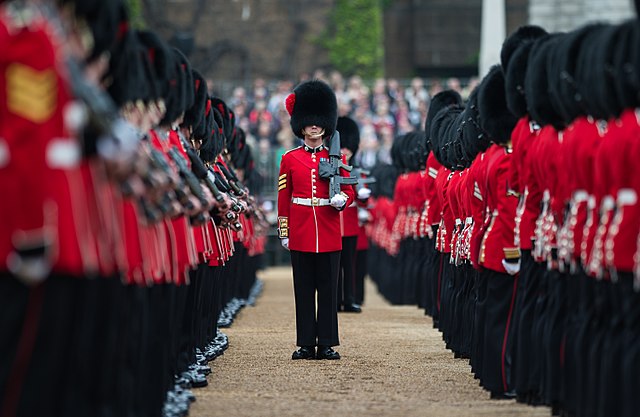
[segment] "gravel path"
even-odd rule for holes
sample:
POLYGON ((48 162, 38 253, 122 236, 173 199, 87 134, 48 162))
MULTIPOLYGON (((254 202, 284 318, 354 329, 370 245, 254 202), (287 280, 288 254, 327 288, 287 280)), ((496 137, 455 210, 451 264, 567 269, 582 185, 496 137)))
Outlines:
POLYGON ((549 408, 524 406, 512 400, 489 400, 489 394, 479 387, 466 360, 454 359, 452 353, 445 349, 440 333, 432 328, 430 319, 414 306, 392 306, 385 302, 368 281, 366 291, 366 303, 361 314, 339 313, 341 347, 336 348, 343 358, 339 361, 291 360, 291 354, 296 348, 292 281, 290 268, 271 268, 259 274, 265 284, 263 294, 259 297, 255 307, 247 307, 241 311, 231 328, 223 330, 229 337, 230 346, 226 353, 211 363, 213 371, 207 388, 195 390, 197 401, 191 406, 190 417, 229 416, 521 416, 550 416, 549 408))

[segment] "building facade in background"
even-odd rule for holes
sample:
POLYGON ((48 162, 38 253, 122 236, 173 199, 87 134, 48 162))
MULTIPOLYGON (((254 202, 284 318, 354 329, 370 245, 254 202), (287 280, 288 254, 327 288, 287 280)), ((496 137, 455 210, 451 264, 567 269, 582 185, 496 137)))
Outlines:
MULTIPOLYGON (((258 77, 268 79, 299 79, 319 68, 328 70, 331 66, 327 52, 319 42, 327 27, 334 0, 142 0, 144 16, 147 24, 185 51, 196 68, 202 70, 209 79, 245 83, 258 77)), ((469 77, 477 74, 480 44, 482 0, 393 0, 384 2, 384 22, 385 75, 392 78, 429 77, 469 77)), ((549 31, 567 31, 594 20, 615 22, 634 16, 632 0, 505 0, 507 35, 524 23, 541 25, 549 31)))

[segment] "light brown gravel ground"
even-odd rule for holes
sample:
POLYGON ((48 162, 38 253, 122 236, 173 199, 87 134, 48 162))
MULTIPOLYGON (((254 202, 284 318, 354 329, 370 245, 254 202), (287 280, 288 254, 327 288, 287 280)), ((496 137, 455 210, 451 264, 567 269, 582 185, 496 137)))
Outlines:
POLYGON ((292 281, 290 268, 273 268, 259 273, 266 286, 255 307, 247 307, 240 312, 232 327, 223 331, 229 336, 230 346, 226 353, 211 363, 213 372, 209 377, 209 387, 194 391, 198 399, 191 407, 190 417, 229 416, 539 416, 550 416, 549 408, 525 406, 511 401, 489 400, 489 394, 479 387, 466 360, 454 359, 452 353, 445 349, 440 333, 432 328, 430 319, 414 306, 391 306, 382 299, 371 283, 367 283, 366 303, 361 314, 339 313, 341 347, 336 348, 343 358, 339 361, 291 360, 291 354, 296 348, 292 281))

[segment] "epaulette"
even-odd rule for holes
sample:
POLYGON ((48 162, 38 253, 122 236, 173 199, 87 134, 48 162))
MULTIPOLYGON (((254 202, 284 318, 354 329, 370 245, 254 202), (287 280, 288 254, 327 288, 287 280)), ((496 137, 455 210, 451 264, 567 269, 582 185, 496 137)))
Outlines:
POLYGON ((291 149, 287 151, 283 154, 283 156, 295 150, 302 148, 302 146, 298 146, 298 147, 291 149))

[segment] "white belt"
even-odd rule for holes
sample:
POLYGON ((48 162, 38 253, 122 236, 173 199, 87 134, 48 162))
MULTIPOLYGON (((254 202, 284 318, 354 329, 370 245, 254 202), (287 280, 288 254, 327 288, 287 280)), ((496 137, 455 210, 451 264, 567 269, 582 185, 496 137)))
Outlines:
POLYGON ((635 190, 627 188, 623 188, 618 191, 617 200, 618 206, 625 206, 632 205, 636 204, 637 200, 637 195, 635 190))
POLYGON ((310 198, 303 198, 293 197, 291 201, 295 204, 306 206, 325 206, 330 205, 330 200, 325 198, 318 198, 314 197, 310 198))

